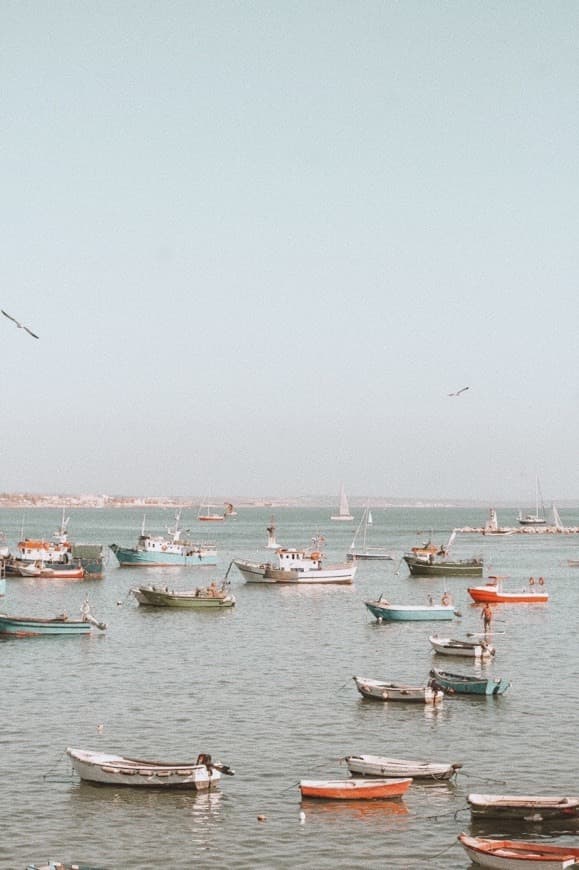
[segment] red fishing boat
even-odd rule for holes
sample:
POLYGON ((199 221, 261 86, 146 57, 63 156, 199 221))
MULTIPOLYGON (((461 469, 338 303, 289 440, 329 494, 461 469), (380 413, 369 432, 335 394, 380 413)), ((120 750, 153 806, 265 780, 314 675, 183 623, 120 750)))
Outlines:
POLYGON ((506 591, 502 588, 501 578, 492 576, 485 586, 470 587, 468 591, 473 600, 478 603, 544 603, 549 600, 549 596, 544 587, 544 581, 541 576, 536 582, 531 576, 527 587, 520 590, 506 591))

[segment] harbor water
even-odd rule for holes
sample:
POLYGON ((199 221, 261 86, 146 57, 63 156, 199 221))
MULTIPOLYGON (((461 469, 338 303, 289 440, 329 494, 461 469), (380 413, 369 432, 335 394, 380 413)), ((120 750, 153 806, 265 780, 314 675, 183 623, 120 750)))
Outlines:
MULTIPOLYGON (((578 748, 576 727, 578 568, 569 567, 566 560, 579 558, 579 535, 539 534, 497 537, 461 533, 453 545, 454 557, 484 556, 486 574, 508 575, 505 586, 520 588, 532 577, 543 576, 551 599, 546 605, 501 605, 494 608, 493 637, 497 657, 486 666, 432 653, 427 635, 475 636, 482 631, 480 606, 472 604, 466 588, 486 581, 472 578, 410 578, 401 553, 429 538, 444 544, 453 528, 484 525, 485 508, 374 509, 369 544, 389 547, 393 562, 360 562, 353 586, 285 586, 246 584, 234 567, 229 574, 237 606, 220 612, 140 608, 128 590, 144 581, 184 590, 222 579, 232 558, 267 559, 266 536, 272 509, 242 509, 223 523, 198 523, 194 511, 183 513, 182 524, 191 528, 188 538, 217 540, 219 567, 121 570, 110 553, 103 578, 79 582, 9 577, 0 610, 16 616, 77 616, 87 595, 93 615, 109 627, 88 637, 0 639, 2 700, 0 812, 0 868, 15 870, 53 858, 117 870, 165 867, 182 868, 465 868, 471 864, 455 839, 462 831, 485 835, 512 835, 578 845, 579 832, 564 824, 508 829, 499 821, 471 822, 466 802, 467 793, 577 795, 578 748), (66 746, 168 761, 189 762, 205 751, 237 771, 210 794, 154 791, 83 784, 71 772, 66 746), (464 764, 456 782, 424 785, 415 782, 401 801, 300 801, 298 780, 348 777, 344 756, 363 753, 464 764), (352 675, 423 684, 432 666, 463 673, 485 672, 511 679, 512 687, 502 697, 448 696, 439 708, 363 700, 354 687, 352 675), (455 622, 377 624, 363 604, 383 593, 393 603, 425 604, 431 594, 437 602, 447 588, 461 615, 455 622)), ((326 562, 344 561, 356 523, 331 523, 329 509, 276 508, 277 541, 284 546, 309 546, 315 534, 325 535, 326 562)), ((72 510, 69 532, 72 541, 134 546, 141 526, 142 510, 72 510)), ((59 524, 59 511, 37 510, 22 511, 0 512, 0 524, 12 548, 22 535, 48 537, 59 524)), ((147 530, 161 534, 173 521, 173 510, 147 509, 147 530)), ((563 525, 579 526, 579 511, 560 510, 563 525)), ((516 510, 499 512, 503 525, 516 525, 516 510)))

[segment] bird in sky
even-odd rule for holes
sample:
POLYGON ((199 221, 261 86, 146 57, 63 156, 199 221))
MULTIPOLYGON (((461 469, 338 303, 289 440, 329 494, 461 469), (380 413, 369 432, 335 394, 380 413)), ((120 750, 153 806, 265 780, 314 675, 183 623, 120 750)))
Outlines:
POLYGON ((21 323, 2 309, 0 309, 1 313, 16 324, 18 328, 24 329, 28 333, 35 339, 39 339, 39 336, 32 332, 28 327, 21 323))
POLYGON ((466 386, 454 392, 449 393, 448 396, 452 397, 456 397, 460 395, 464 392, 470 389, 468 388, 470 387, 466 386))

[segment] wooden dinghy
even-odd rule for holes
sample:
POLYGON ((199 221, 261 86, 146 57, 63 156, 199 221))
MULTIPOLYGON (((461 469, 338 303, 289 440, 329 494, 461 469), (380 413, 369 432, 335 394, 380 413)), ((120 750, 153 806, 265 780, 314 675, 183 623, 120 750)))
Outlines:
POLYGON ((422 686, 415 686, 394 682, 385 682, 362 677, 354 676, 353 679, 359 692, 365 697, 380 701, 400 701, 424 703, 433 705, 439 703, 443 700, 444 694, 442 690, 433 688, 430 684, 422 686))
POLYGON ((85 571, 82 565, 68 565, 53 563, 52 565, 38 564, 33 563, 29 564, 21 563, 18 568, 20 576, 54 579, 83 579, 85 576, 85 571))
POLYGON ((214 582, 207 587, 186 591, 169 590, 167 587, 145 586, 134 587, 130 590, 140 605, 163 607, 172 607, 198 609, 231 607, 235 605, 236 601, 235 597, 231 594, 229 584, 224 583, 219 586, 214 582))
POLYGON ((234 771, 225 764, 213 762, 210 755, 200 754, 195 762, 187 762, 179 763, 133 759, 117 755, 76 749, 69 747, 65 750, 70 758, 74 769, 83 780, 106 785, 173 789, 208 790, 221 779, 221 774, 233 775, 234 771))
POLYGON ((353 774, 365 776, 386 777, 397 777, 436 781, 449 780, 456 775, 462 764, 458 763, 447 764, 399 759, 370 755, 353 755, 345 758, 349 771, 353 774))
POLYGON ((495 655, 495 648, 488 642, 484 640, 476 641, 471 641, 433 635, 428 638, 431 645, 435 652, 447 655, 468 657, 478 659, 484 659, 489 658, 495 655))
POLYGON ((566 846, 558 846, 524 841, 496 840, 469 836, 464 833, 458 836, 458 840, 465 850, 472 862, 481 867, 493 870, 515 870, 526 867, 537 867, 543 870, 565 870, 565 868, 579 867, 579 849, 566 846))
POLYGON ((431 669, 430 675, 433 680, 446 691, 453 693, 483 695, 497 695, 504 694, 511 685, 509 681, 501 678, 494 679, 490 677, 464 675, 443 671, 436 669, 431 669))
POLYGON ((471 810, 471 817, 479 817, 513 819, 530 822, 540 822, 548 819, 563 818, 579 818, 579 799, 562 796, 526 796, 504 795, 478 794, 473 793, 468 795, 467 800, 471 810))
POLYGON ((0 613, 0 635, 8 635, 16 637, 31 637, 57 635, 78 635, 91 633, 93 627, 104 631, 107 627, 105 623, 98 622, 92 615, 87 601, 82 604, 80 619, 70 619, 66 613, 53 617, 46 618, 40 617, 21 617, 0 613))
POLYGON ((344 780, 302 780, 299 784, 302 797, 328 799, 348 800, 359 799, 363 800, 374 799, 396 798, 402 796, 412 784, 412 778, 394 779, 363 779, 353 778, 344 780))

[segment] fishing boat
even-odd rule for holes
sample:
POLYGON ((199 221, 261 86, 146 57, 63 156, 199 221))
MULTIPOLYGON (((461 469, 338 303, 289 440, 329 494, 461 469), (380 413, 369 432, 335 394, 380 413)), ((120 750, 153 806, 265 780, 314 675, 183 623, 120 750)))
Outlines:
POLYGON ((276 552, 277 564, 270 562, 255 562, 239 559, 232 560, 247 582, 290 584, 352 584, 358 566, 345 563, 330 565, 326 565, 324 561, 324 554, 320 550, 279 548, 276 552))
POLYGON ((579 848, 552 845, 541 842, 498 840, 469 836, 464 833, 458 836, 458 840, 465 850, 471 862, 481 867, 493 870, 519 870, 525 866, 541 868, 545 870, 565 870, 565 868, 579 867, 579 848))
POLYGON ((465 694, 488 695, 497 695, 504 694, 510 686, 510 682, 504 679, 478 676, 470 676, 443 671, 433 668, 430 672, 431 679, 444 690, 454 693, 465 694))
POLYGON ((456 775, 462 766, 461 762, 449 764, 407 760, 370 755, 354 755, 345 757, 348 768, 352 774, 364 776, 389 777, 396 777, 438 781, 449 780, 456 775))
POLYGON ((177 591, 155 586, 142 586, 134 587, 130 590, 139 604, 148 606, 202 609, 212 608, 217 609, 235 606, 236 600, 230 590, 230 583, 224 582, 219 586, 213 581, 209 586, 187 591, 177 591))
POLYGON ((42 562, 38 561, 34 563, 23 563, 19 565, 19 574, 23 577, 33 577, 53 579, 83 579, 85 576, 85 571, 81 564, 62 564, 54 563, 48 566, 42 562))
POLYGON ((456 559, 450 558, 450 551, 458 530, 454 528, 447 543, 433 552, 431 542, 421 548, 413 548, 410 552, 403 555, 403 559, 406 563, 412 576, 482 576, 483 568, 483 560, 480 556, 467 559, 456 559))
POLYGON ((446 655, 467 657, 478 659, 485 659, 490 658, 495 655, 496 650, 488 641, 484 640, 472 641, 459 639, 455 639, 434 635, 428 637, 429 641, 435 652, 446 655))
POLYGON ((338 514, 330 517, 331 521, 353 521, 354 519, 350 512, 348 501, 345 491, 344 485, 342 484, 340 489, 338 514))
POLYGON ((134 759, 113 754, 76 749, 68 747, 66 751, 71 760, 73 768, 82 780, 106 785, 205 791, 213 787, 221 778, 222 774, 233 775, 234 771, 226 765, 218 762, 213 762, 210 755, 200 754, 195 762, 184 762, 180 763, 134 759))
POLYGON ((405 605, 391 604, 381 596, 378 600, 364 602, 367 609, 380 621, 415 621, 452 620, 456 614, 455 608, 451 605, 437 605, 433 604, 421 605, 405 605))
POLYGON ((525 796, 478 794, 472 793, 467 796, 467 801, 470 807, 472 817, 515 819, 520 821, 537 822, 559 818, 579 818, 579 799, 565 796, 525 796))
POLYGON ((412 778, 394 779, 378 779, 353 778, 342 780, 301 780, 299 786, 302 797, 328 799, 352 800, 357 799, 380 799, 401 797, 408 789, 412 782, 412 778))
POLYGON ((5 613, 0 613, 0 635, 8 635, 16 637, 30 637, 56 635, 73 635, 90 634, 94 627, 104 631, 107 627, 105 623, 99 622, 92 616, 87 601, 82 606, 80 619, 70 619, 66 613, 50 618, 12 616, 5 613))
POLYGON ((122 547, 117 544, 111 544, 110 548, 118 560, 120 567, 152 567, 179 566, 192 567, 202 565, 217 565, 217 551, 215 543, 207 542, 193 542, 183 539, 185 532, 180 527, 181 512, 177 511, 175 515, 175 526, 167 528, 167 536, 152 536, 145 532, 145 517, 142 524, 141 532, 135 547, 131 548, 122 547))
POLYGON ((387 552, 384 547, 373 547, 368 544, 367 539, 368 526, 371 525, 371 515, 370 508, 366 507, 363 512, 362 517, 354 535, 352 542, 346 556, 349 561, 358 560, 392 560, 393 556, 387 552))
POLYGON ((96 866, 78 862, 68 863, 53 860, 49 860, 48 863, 36 864, 28 864, 26 870, 108 870, 103 866, 98 867, 96 866))
POLYGON ((430 683, 424 686, 415 686, 394 682, 386 682, 362 677, 354 676, 353 679, 359 692, 366 698, 382 701, 394 701, 415 702, 434 705, 443 701, 444 691, 432 687, 430 683))
POLYGON ((468 592, 475 603, 546 603, 549 599, 549 595, 544 588, 544 581, 541 576, 535 583, 534 578, 530 577, 528 587, 520 590, 506 591, 502 588, 502 577, 490 577, 487 585, 468 588, 468 592))

